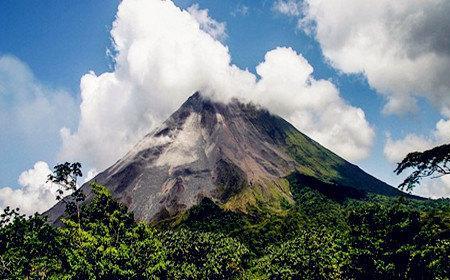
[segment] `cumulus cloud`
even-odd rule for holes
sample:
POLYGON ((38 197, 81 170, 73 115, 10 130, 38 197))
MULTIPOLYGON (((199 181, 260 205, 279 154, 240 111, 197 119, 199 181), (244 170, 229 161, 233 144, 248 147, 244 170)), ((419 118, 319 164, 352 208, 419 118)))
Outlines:
POLYGON ((413 192, 415 194, 423 197, 437 199, 437 198, 450 197, 450 176, 446 176, 435 179, 432 179, 424 180, 419 187, 415 188, 413 192))
POLYGON ((443 112, 450 108, 450 80, 448 76, 450 69, 450 2, 446 0, 422 0, 400 1, 381 0, 377 1, 365 0, 341 0, 335 1, 305 0, 299 22, 299 27, 309 32, 312 30, 315 37, 320 44, 324 55, 334 67, 346 73, 363 73, 371 86, 386 97, 387 102, 384 109, 385 113, 400 113, 416 110, 417 97, 425 97, 443 112))
POLYGON ((56 192, 58 188, 51 183, 47 183, 47 177, 51 172, 47 163, 40 161, 35 163, 33 168, 23 172, 18 178, 18 182, 21 187, 17 189, 13 189, 9 187, 1 188, 0 191, 0 209, 4 209, 7 205, 13 208, 19 207, 22 214, 32 215, 36 212, 41 213, 47 210, 56 203, 56 192))
POLYGON ((353 107, 346 103, 335 86, 330 81, 313 79, 313 68, 304 57, 298 54, 290 48, 278 48, 267 53, 264 62, 257 66, 256 71, 261 78, 257 84, 257 102, 264 105, 275 113, 284 117, 300 130, 308 135, 323 145, 351 160, 357 160, 367 157, 373 144, 374 131, 366 121, 364 111, 359 108, 353 107))
POLYGON ((313 67, 300 55, 288 48, 280 48, 267 53, 265 60, 257 68, 259 78, 254 74, 232 65, 228 48, 206 31, 202 23, 206 19, 211 20, 206 10, 200 10, 198 6, 191 7, 190 12, 177 7, 170 1, 148 0, 124 0, 120 5, 110 34, 115 45, 115 64, 114 71, 100 74, 88 73, 81 78, 81 115, 78 127, 74 132, 68 129, 62 130, 63 146, 59 157, 65 160, 80 161, 99 170, 106 168, 124 154, 140 139, 163 120, 193 93, 199 91, 218 101, 226 102, 234 96, 249 101, 255 101, 288 118, 298 127, 323 144, 351 160, 360 159, 367 155, 372 144, 373 130, 367 122, 361 109, 353 107, 345 102, 334 85, 330 81, 313 79, 313 67), (198 10, 201 15, 199 21, 198 10))
POLYGON ((437 199, 436 198, 450 197, 450 176, 446 176, 435 179, 433 179, 425 180, 420 187, 414 189, 414 194, 424 197, 437 199))
MULTIPOLYGON (((18 178, 19 188, 4 187, 0 189, 0 212, 7 206, 14 208, 20 208, 20 213, 22 214, 31 215, 35 213, 43 213, 51 207, 56 204, 57 200, 56 200, 58 185, 47 181, 48 175, 52 173, 47 163, 43 161, 39 161, 34 164, 33 168, 22 172, 18 178)), ((77 188, 90 180, 98 173, 95 169, 90 169, 80 181, 81 185, 77 183, 77 188)), ((72 192, 65 191, 64 195, 68 195, 72 192)))
MULTIPOLYGON (((50 159, 56 157, 56 152, 60 145, 59 131, 62 126, 71 126, 76 122, 78 113, 76 101, 65 91, 47 87, 37 80, 27 65, 16 57, 5 55, 0 57, 0 146, 1 169, 5 165, 5 169, 10 170, 15 159, 19 158, 24 161, 33 160, 37 157, 50 159)), ((21 188, 15 189, 8 187, 0 188, 0 209, 8 205, 22 208, 22 213, 29 214, 45 211, 56 201, 54 195, 55 189, 45 182, 50 170, 45 162, 40 161, 35 164, 33 168, 20 174, 18 182, 21 188)))
MULTIPOLYGON (((403 138, 399 139, 392 139, 392 137, 388 135, 384 148, 384 156, 392 163, 398 163, 410 152, 427 150, 433 147, 447 143, 450 138, 450 120, 446 119, 441 119, 437 124, 430 136, 424 136, 413 134, 409 134, 403 138)), ((424 180, 420 187, 415 189, 413 193, 426 197, 437 198, 450 196, 450 176, 448 176, 430 180, 424 180)))
POLYGON ((384 148, 384 155, 389 161, 393 163, 397 163, 401 161, 408 153, 415 151, 423 151, 429 149, 433 146, 433 140, 429 138, 420 136, 413 134, 407 134, 404 138, 396 140, 392 139, 390 135, 387 136, 386 142, 384 148))
POLYGON ((223 22, 218 22, 210 17, 209 17, 208 13, 208 9, 200 9, 198 4, 194 4, 187 9, 188 11, 194 18, 199 24, 201 29, 202 30, 210 35, 215 39, 222 41, 227 37, 226 30, 226 24, 223 22))
POLYGON ((62 126, 75 127, 78 114, 78 103, 67 91, 46 86, 36 79, 29 67, 16 57, 8 55, 0 56, 0 159, 0 170, 6 170, 10 174, 2 174, 2 182, 13 182, 24 168, 23 164, 29 164, 35 162, 37 158, 49 161, 53 161, 61 144, 59 132, 62 126))
POLYGON ((424 136, 413 134, 409 134, 403 138, 399 139, 392 139, 388 134, 384 149, 384 155, 390 162, 395 163, 400 162, 408 153, 416 151, 423 151, 442 144, 447 143, 450 138, 450 120, 441 119, 437 124, 430 136, 424 136))
POLYGON ((92 72, 82 76, 80 87, 81 91, 80 120, 77 130, 72 132, 68 128, 62 131, 63 145, 60 155, 61 160, 80 161, 101 171, 125 153, 147 133, 162 121, 193 93, 198 90, 225 101, 233 96, 249 92, 254 83, 254 75, 229 64, 231 60, 227 48, 201 29, 199 24, 190 13, 177 7, 170 1, 140 1, 133 0, 121 2, 110 34, 115 44, 116 54, 114 71, 97 75, 92 72))
POLYGON ((92 168, 88 170, 87 174, 84 175, 82 179, 83 179, 81 185, 82 185, 88 182, 96 176, 99 172, 94 168, 92 168))
POLYGON ((426 98, 445 118, 436 124, 436 130, 428 137, 412 133, 401 139, 394 139, 387 137, 384 153, 387 159, 392 162, 400 161, 408 152, 425 150, 448 141, 450 135, 448 118, 450 109, 450 80, 448 76, 450 64, 450 2, 445 0, 380 1, 360 0, 339 0, 333 1, 311 0, 276 0, 274 7, 276 11, 291 17, 298 17, 298 28, 313 36, 319 42, 324 56, 331 65, 342 72, 350 74, 363 73, 372 87, 386 98, 386 103, 382 112, 389 114, 400 114, 417 111, 418 98, 426 98))

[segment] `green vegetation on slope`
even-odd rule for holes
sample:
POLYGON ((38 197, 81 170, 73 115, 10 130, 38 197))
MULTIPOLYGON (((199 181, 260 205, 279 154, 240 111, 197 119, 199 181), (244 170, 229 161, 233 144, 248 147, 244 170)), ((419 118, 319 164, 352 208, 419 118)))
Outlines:
POLYGON ((98 185, 91 186, 95 197, 82 207, 80 219, 75 216, 65 219, 62 227, 54 227, 46 223, 42 217, 36 215, 27 219, 8 210, 2 217, 0 232, 0 278, 7 279, 352 279, 448 279, 450 275, 450 200, 422 201, 371 195, 359 201, 351 198, 353 194, 349 192, 347 197, 334 198, 333 192, 324 192, 316 183, 296 178, 289 178, 295 203, 285 205, 285 215, 274 215, 269 212, 254 213, 247 215, 224 210, 207 199, 184 215, 176 225, 162 224, 155 226, 135 222, 127 208, 114 200, 107 189, 98 185), (15 216, 13 223, 6 220, 15 216))
POLYGON ((307 136, 300 132, 293 126, 282 118, 271 114, 268 111, 260 110, 250 105, 243 109, 250 120, 264 135, 268 135, 273 141, 282 147, 286 147, 286 152, 294 158, 298 165, 298 171, 306 175, 316 177, 331 182, 339 179, 340 175, 337 171, 338 167, 345 164, 344 160, 322 146, 307 136))
POLYGON ((299 165, 298 170, 301 173, 309 176, 313 176, 329 182, 337 181, 340 177, 340 175, 337 171, 337 166, 344 164, 344 161, 329 151, 320 146, 307 137, 295 130, 287 131, 286 140, 289 154, 291 154, 299 165))
POLYGON ((243 108, 245 115, 254 126, 265 135, 269 136, 268 142, 272 143, 276 146, 281 148, 296 161, 295 167, 298 172, 304 175, 314 177, 322 181, 329 183, 336 183, 340 185, 347 186, 373 193, 392 196, 401 195, 400 191, 380 181, 332 152, 299 131, 287 121, 264 110, 259 110, 254 106, 246 105, 243 108))

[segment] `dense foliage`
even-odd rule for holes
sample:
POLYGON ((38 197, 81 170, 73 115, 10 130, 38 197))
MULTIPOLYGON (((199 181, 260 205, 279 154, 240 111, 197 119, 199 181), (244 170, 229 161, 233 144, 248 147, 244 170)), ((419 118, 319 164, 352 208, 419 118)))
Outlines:
POLYGON ((132 213, 123 205, 114 200, 107 189, 97 184, 92 184, 93 197, 82 206, 80 218, 75 214, 62 220, 63 227, 55 227, 46 223, 44 218, 38 215, 30 217, 20 216, 16 210, 6 209, 1 219, 0 238, 0 279, 279 279, 448 279, 450 275, 450 200, 424 201, 376 196, 370 196, 364 199, 334 199, 310 188, 294 188, 293 193, 296 200, 296 205, 285 204, 285 215, 273 215, 269 213, 249 214, 245 215, 223 210, 207 199, 182 217, 156 225, 135 222, 132 213))

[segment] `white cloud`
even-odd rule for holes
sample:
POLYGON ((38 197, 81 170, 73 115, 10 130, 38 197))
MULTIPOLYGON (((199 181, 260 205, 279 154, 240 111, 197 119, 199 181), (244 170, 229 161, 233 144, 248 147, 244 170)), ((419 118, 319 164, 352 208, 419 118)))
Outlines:
POLYGON ((208 13, 208 9, 200 9, 198 4, 193 4, 195 5, 190 6, 187 10, 194 18, 199 24, 201 29, 202 30, 210 35, 215 39, 220 41, 224 41, 227 37, 226 30, 226 24, 222 22, 218 22, 210 17, 209 17, 208 13))
MULTIPOLYGON (((33 160, 37 157, 41 158, 52 159, 56 156, 56 152, 60 145, 59 129, 63 126, 72 126, 77 120, 78 111, 75 99, 65 91, 48 87, 37 80, 27 65, 16 57, 5 55, 0 57, 0 146, 0 157, 4 163, 8 164, 19 158, 24 161, 33 160)), ((47 176, 50 172, 47 163, 40 161, 34 165, 33 169, 23 172, 19 177, 18 182, 21 188, 15 189, 8 187, 0 188, 0 208, 7 206, 20 207, 23 213, 28 214, 45 211, 49 207, 56 202, 55 197, 56 188, 52 188, 50 184, 46 183, 47 176)))
POLYGON ((413 134, 409 134, 402 139, 394 140, 391 136, 387 136, 386 142, 384 148, 384 155, 389 161, 393 163, 397 163, 401 161, 408 153, 415 151, 423 151, 429 149, 433 146, 433 140, 413 134))
POLYGON ((421 184, 421 185, 415 188, 412 193, 423 197, 437 199, 437 198, 450 197, 450 177, 449 175, 434 179, 425 179, 421 184))
MULTIPOLYGON (((102 170, 124 155, 133 145, 171 113, 195 91, 200 91, 217 100, 226 102, 232 97, 257 101, 277 113, 282 114, 321 143, 352 161, 367 156, 372 143, 373 131, 365 119, 363 111, 348 104, 339 96, 339 92, 331 82, 312 78, 313 68, 302 56, 287 48, 276 49, 268 53, 264 62, 259 65, 257 70, 261 80, 251 73, 232 65, 228 48, 208 34, 192 14, 177 7, 170 1, 148 0, 125 0, 120 4, 111 34, 115 47, 115 71, 98 75, 91 72, 81 78, 81 116, 77 131, 62 130, 63 147, 60 153, 60 159, 81 162, 98 170, 102 170)), ((200 10, 197 5, 193 10, 202 11, 202 18, 209 18, 206 10, 200 10)))
POLYGON ((417 150, 424 150, 448 141, 450 134, 450 123, 448 119, 450 108, 450 80, 448 76, 450 69, 450 2, 445 0, 422 0, 400 1, 381 0, 377 1, 365 0, 337 0, 333 1, 311 0, 297 1, 291 0, 278 0, 275 6, 277 11, 289 16, 298 17, 298 27, 308 34, 312 34, 320 44, 324 56, 331 65, 342 72, 351 74, 360 73, 366 75, 369 85, 386 98, 386 103, 382 112, 400 114, 417 111, 417 99, 423 97, 433 104, 436 109, 440 111, 445 118, 436 124, 436 129, 429 138, 411 133, 402 139, 394 139, 387 137, 384 153, 387 159, 392 162, 400 161, 407 153, 417 150))
POLYGON ((69 125, 76 121, 77 111, 76 101, 66 92, 62 90, 50 88, 45 86, 36 80, 28 66, 17 58, 8 55, 0 56, 0 129, 3 135, 11 135, 18 132, 22 137, 34 142, 38 146, 53 144, 55 140, 58 141, 58 131, 64 125, 69 125))
POLYGON ((298 16, 300 15, 302 10, 300 1, 290 0, 278 0, 274 2, 273 8, 275 11, 288 16, 298 16))
POLYGON ((366 120, 363 110, 350 106, 339 95, 339 90, 328 80, 315 80, 312 76, 313 68, 304 57, 298 54, 290 48, 278 48, 267 53, 264 62, 257 66, 256 71, 261 78, 257 85, 258 96, 257 101, 269 108, 275 113, 284 117, 300 130, 308 135, 323 145, 330 148, 334 151, 350 160, 357 160, 367 157, 373 144, 374 132, 366 120))
POLYGON ((42 213, 48 209, 56 203, 56 192, 58 188, 51 183, 47 183, 47 177, 51 172, 47 163, 40 161, 35 163, 33 168, 23 172, 19 177, 18 182, 22 188, 14 189, 8 187, 0 188, 0 209, 4 209, 7 205, 13 208, 19 207, 22 214, 32 215, 36 212, 42 213))
POLYGON ((21 164, 27 164, 35 162, 37 158, 47 161, 53 161, 61 144, 59 129, 63 126, 73 127, 77 123, 78 109, 76 100, 66 91, 45 86, 35 78, 32 72, 26 64, 17 58, 9 55, 2 55, 0 59, 0 156, 0 170, 7 171, 2 176, 3 181, 12 182, 19 173, 23 170, 21 164))
POLYGON ((81 116, 77 130, 73 132, 67 129, 62 130, 63 146, 60 155, 61 160, 79 161, 98 170, 102 170, 122 156, 147 133, 162 121, 196 91, 200 90, 224 101, 233 96, 248 92, 253 88, 255 77, 250 73, 230 65, 230 56, 227 48, 201 29, 199 23, 186 11, 181 10, 170 1, 142 1, 130 0, 120 4, 111 34, 117 52, 114 71, 97 75, 91 72, 81 78, 81 116))
POLYGON ((441 119, 436 125, 436 127, 430 136, 422 136, 414 134, 409 134, 401 139, 394 140, 388 134, 384 149, 384 155, 390 162, 395 163, 400 162, 408 153, 416 151, 420 152, 431 148, 448 142, 450 138, 450 120, 441 119))
POLYGON ((334 1, 306 0, 302 12, 304 16, 299 21, 299 26, 308 32, 312 29, 316 39, 320 44, 324 55, 334 67, 346 73, 362 73, 367 77, 369 84, 386 97, 387 103, 383 112, 390 113, 400 113, 416 110, 416 103, 417 97, 425 97, 429 100, 442 112, 450 109, 450 80, 448 76, 450 69, 450 20, 448 15, 450 11, 450 1, 444 0, 421 0, 401 1, 381 0, 377 1, 367 0, 338 0, 334 1))
MULTIPOLYGON (((408 153, 416 151, 424 151, 449 142, 450 136, 450 120, 441 119, 436 125, 436 127, 433 131, 430 136, 422 136, 414 134, 409 134, 401 139, 394 140, 388 134, 384 149, 384 156, 392 163, 396 163, 401 162, 403 158, 405 158, 408 153)), ((450 175, 436 179, 423 181, 420 186, 414 189, 415 194, 427 197, 435 198, 446 197, 450 197, 450 175)), ((408 174, 406 170, 404 174, 408 174)))
MULTIPOLYGON (((7 206, 14 208, 20 208, 20 213, 23 214, 30 215, 36 213, 43 213, 51 207, 56 204, 57 200, 56 200, 58 185, 47 181, 48 175, 52 173, 47 163, 42 161, 37 161, 32 168, 21 173, 18 179, 19 188, 4 187, 0 189, 0 212, 7 206)), ((77 183, 77 188, 91 179, 98 173, 95 169, 91 169, 85 176, 80 178, 81 185, 77 183)), ((64 196, 69 194, 72 192, 64 191, 64 196)))
POLYGON ((95 177, 99 172, 95 169, 91 168, 93 169, 89 169, 86 175, 83 176, 83 179, 81 185, 85 184, 86 183, 95 177))

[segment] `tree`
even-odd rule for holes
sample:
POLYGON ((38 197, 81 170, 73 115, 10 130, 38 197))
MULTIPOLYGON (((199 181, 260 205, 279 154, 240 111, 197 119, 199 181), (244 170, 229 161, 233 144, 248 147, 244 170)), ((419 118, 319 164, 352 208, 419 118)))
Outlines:
POLYGON ((47 279, 48 275, 52 270, 60 268, 60 247, 56 237, 59 234, 57 228, 49 224, 44 216, 37 214, 28 217, 19 213, 17 209, 13 210, 9 207, 6 207, 0 219, 0 279, 47 279))
POLYGON ((85 195, 81 190, 77 190, 77 179, 82 176, 81 168, 81 164, 78 162, 73 163, 65 162, 65 163, 56 165, 52 174, 48 175, 48 181, 55 183, 59 186, 58 193, 56 199, 63 202, 66 206, 66 210, 67 214, 71 215, 76 214, 78 222, 78 226, 81 227, 80 223, 82 218, 80 218, 81 212, 80 205, 85 199, 85 195), (64 194, 67 194, 68 192, 74 194, 65 197, 64 194))
POLYGON ((398 175, 407 169, 412 168, 413 172, 399 185, 399 189, 410 191, 419 184, 422 179, 427 177, 436 178, 450 174, 450 166, 448 165, 450 160, 450 144, 445 144, 423 152, 414 152, 410 153, 404 158, 402 162, 398 163, 397 167, 394 172, 398 175))
POLYGON ((66 163, 55 165, 53 173, 48 175, 48 181, 55 183, 59 186, 58 193, 56 200, 65 202, 68 211, 72 210, 72 206, 75 206, 79 217, 79 202, 83 201, 85 197, 81 191, 77 192, 77 179, 82 176, 81 168, 81 164, 77 162, 73 163, 65 162, 66 163), (64 195, 68 193, 74 192, 74 197, 70 199, 65 198, 64 195))
POLYGON ((0 214, 0 228, 12 222, 17 218, 25 218, 25 216, 24 214, 20 214, 20 209, 18 208, 12 209, 10 208, 12 207, 8 206, 4 209, 2 214, 0 214))

